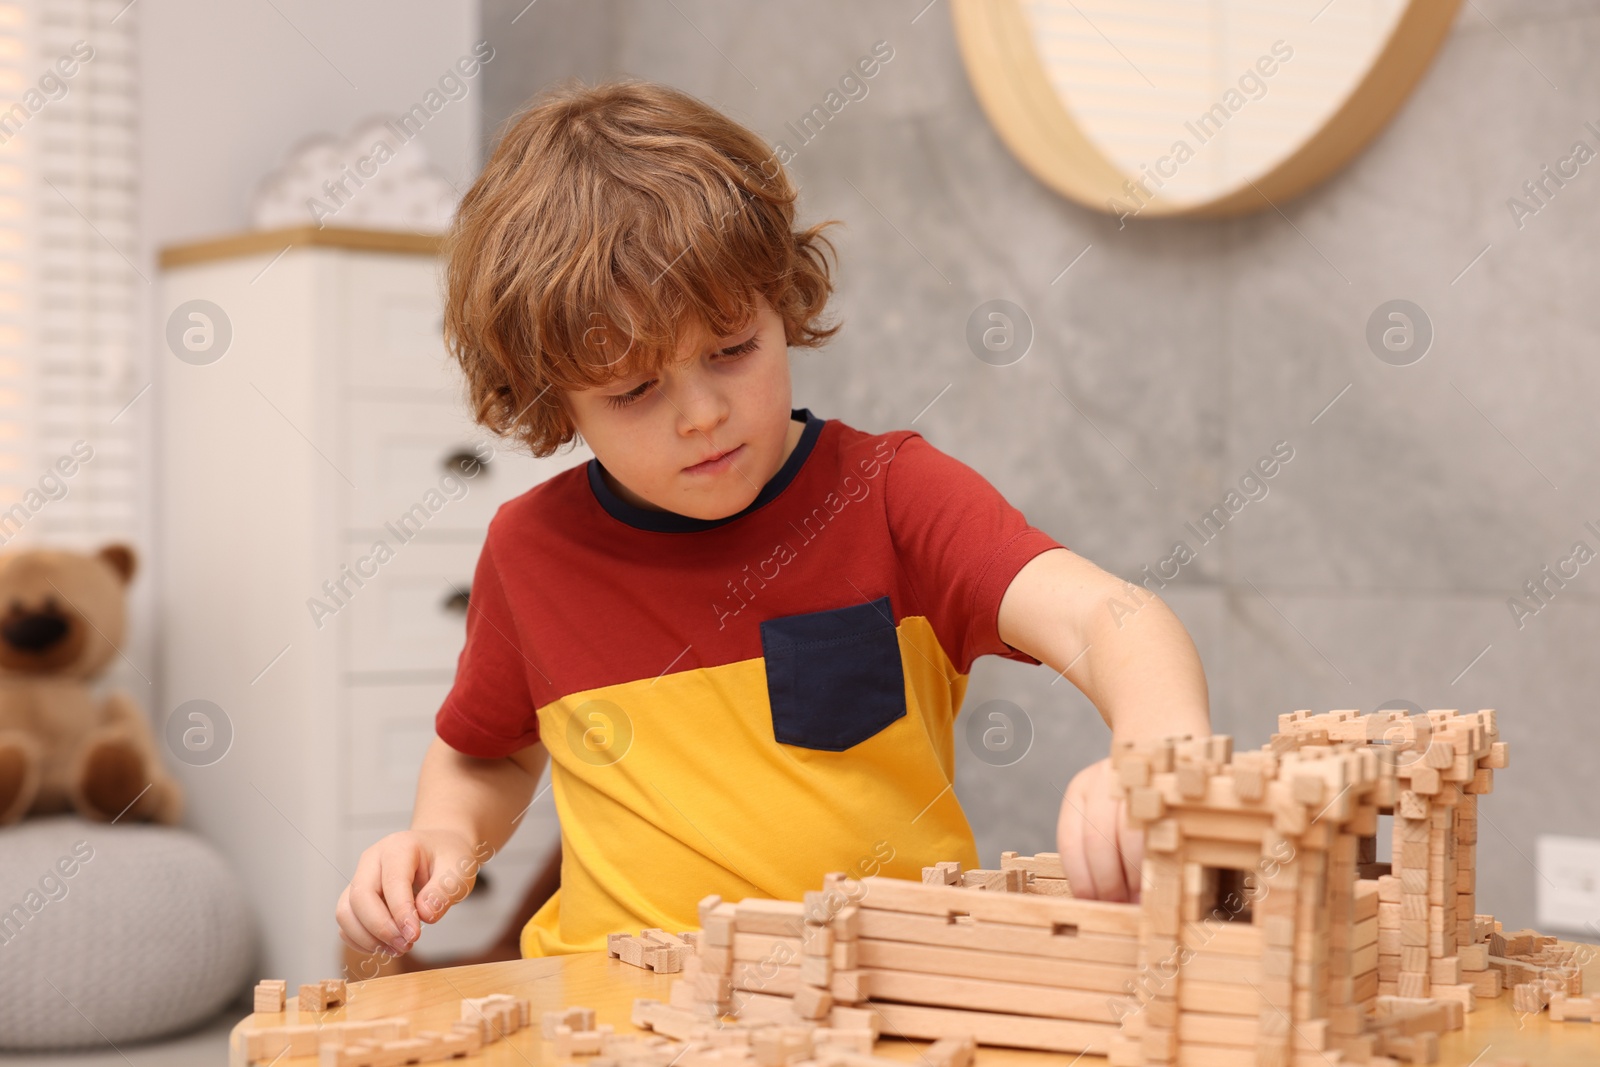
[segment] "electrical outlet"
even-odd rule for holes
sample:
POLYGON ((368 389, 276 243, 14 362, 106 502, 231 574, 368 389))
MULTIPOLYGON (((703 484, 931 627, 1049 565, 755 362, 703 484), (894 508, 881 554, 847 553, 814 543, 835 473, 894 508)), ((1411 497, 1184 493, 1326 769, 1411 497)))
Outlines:
POLYGON ((1540 835, 1537 840, 1538 910, 1540 929, 1551 928, 1600 936, 1600 840, 1549 835, 1540 835))

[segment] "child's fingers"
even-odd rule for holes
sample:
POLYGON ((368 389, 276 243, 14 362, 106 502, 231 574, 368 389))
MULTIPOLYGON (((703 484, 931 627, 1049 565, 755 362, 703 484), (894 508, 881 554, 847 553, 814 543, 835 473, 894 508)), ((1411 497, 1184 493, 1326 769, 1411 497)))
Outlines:
POLYGON ((393 947, 390 943, 395 938, 384 933, 384 927, 389 921, 389 911, 376 890, 358 880, 352 882, 347 890, 346 910, 351 920, 343 927, 353 940, 370 952, 377 952, 385 947, 393 947))
POLYGON ((1094 886, 1094 899, 1119 902, 1128 900, 1128 891, 1117 841, 1118 799, 1110 792, 1109 761, 1100 761, 1081 772, 1070 782, 1067 797, 1069 806, 1079 811, 1081 826, 1079 834, 1084 863, 1094 886))
POLYGON ((467 895, 475 881, 475 869, 469 870, 467 865, 459 862, 453 864, 446 862, 444 857, 437 857, 428 882, 416 893, 417 911, 422 919, 430 924, 438 922, 453 905, 467 895))
POLYGON ((376 951, 380 946, 355 916, 350 903, 351 887, 347 886, 342 892, 336 907, 336 918, 341 938, 353 948, 360 952, 369 953, 376 951))
POLYGON ((1118 800, 1117 835, 1125 881, 1129 891, 1127 900, 1139 901, 1142 887, 1142 865, 1144 850, 1144 839, 1142 831, 1129 826, 1126 814, 1126 802, 1118 800))
POLYGON ((1062 809, 1058 831, 1058 848, 1065 873, 1074 896, 1086 899, 1096 899, 1095 881, 1084 856, 1084 835, 1083 818, 1077 798, 1073 796, 1073 787, 1069 785, 1066 803, 1062 809))
POLYGON ((361 928, 381 945, 399 952, 405 952, 405 941, 387 903, 381 892, 385 868, 393 861, 388 858, 386 847, 381 845, 368 850, 359 861, 355 876, 349 888, 349 906, 361 928))
POLYGON ((359 941, 352 937, 342 926, 339 930, 339 935, 342 942, 355 951, 364 955, 371 955, 381 951, 382 947, 369 938, 359 941), (365 941, 371 943, 363 943, 365 941))
POLYGON ((413 889, 421 860, 420 850, 414 842, 396 842, 384 855, 381 870, 381 891, 395 930, 394 934, 390 939, 398 952, 406 952, 420 933, 420 920, 417 915, 413 889))
POLYGON ((1096 900, 1122 902, 1128 901, 1129 892, 1123 869, 1121 852, 1116 842, 1117 824, 1114 798, 1092 794, 1085 812, 1086 833, 1084 839, 1085 859, 1091 871, 1096 888, 1096 900))

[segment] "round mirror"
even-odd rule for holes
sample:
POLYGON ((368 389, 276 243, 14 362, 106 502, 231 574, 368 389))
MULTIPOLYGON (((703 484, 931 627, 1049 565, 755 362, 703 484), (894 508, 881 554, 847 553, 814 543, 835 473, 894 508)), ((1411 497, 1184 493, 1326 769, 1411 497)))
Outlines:
POLYGON ((956 36, 976 95, 1009 150, 1040 180, 1075 201, 1117 216, 1224 216, 1269 209, 1308 189, 1345 163, 1387 122, 1425 70, 1452 22, 1461 0, 993 0, 952 0, 956 36))

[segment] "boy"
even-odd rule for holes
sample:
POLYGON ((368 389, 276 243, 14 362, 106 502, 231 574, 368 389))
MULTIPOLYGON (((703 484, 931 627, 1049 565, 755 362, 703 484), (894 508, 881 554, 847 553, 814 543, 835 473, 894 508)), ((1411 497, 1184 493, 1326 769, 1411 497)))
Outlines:
MULTIPOLYGON (((906 430, 873 435, 792 407, 787 346, 817 347, 840 328, 817 323, 832 288, 820 226, 793 230, 795 189, 756 135, 684 93, 642 82, 559 89, 516 118, 461 206, 448 242, 446 338, 465 372, 479 422, 545 455, 580 434, 595 456, 499 507, 478 560, 456 680, 436 718, 437 736, 423 761, 412 827, 367 849, 336 909, 343 939, 360 952, 404 951, 470 887, 478 860, 508 840, 549 758, 562 838, 560 888, 523 929, 524 957, 604 948, 606 933, 650 927, 694 929, 703 896, 798 898, 833 870, 919 879, 921 866, 948 859, 977 867, 976 845, 953 789, 953 727, 974 658, 989 653, 1062 671, 1101 710, 1117 740, 1209 731, 1205 680, 1192 640, 1164 603, 1143 593, 1131 619, 1112 612, 1130 588, 1031 525, 978 474, 906 430)), ((1117 901, 1136 898, 1142 842, 1128 832, 1103 759, 1074 777, 1061 809, 1057 842, 1075 894, 1117 901)))

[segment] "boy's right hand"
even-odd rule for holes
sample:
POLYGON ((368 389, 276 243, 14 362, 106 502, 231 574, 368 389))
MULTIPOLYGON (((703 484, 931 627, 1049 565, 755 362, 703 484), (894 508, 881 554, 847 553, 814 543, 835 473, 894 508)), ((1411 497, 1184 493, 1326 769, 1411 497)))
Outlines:
POLYGON ((406 830, 386 836, 362 853, 350 885, 342 892, 335 911, 343 942, 362 953, 389 952, 402 955, 412 947, 420 934, 420 922, 436 923, 455 902, 465 897, 475 882, 479 862, 467 837, 450 830, 406 830))

